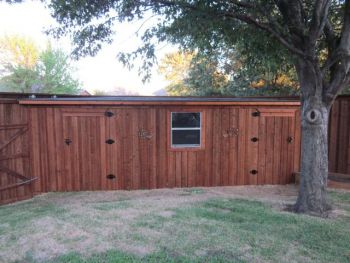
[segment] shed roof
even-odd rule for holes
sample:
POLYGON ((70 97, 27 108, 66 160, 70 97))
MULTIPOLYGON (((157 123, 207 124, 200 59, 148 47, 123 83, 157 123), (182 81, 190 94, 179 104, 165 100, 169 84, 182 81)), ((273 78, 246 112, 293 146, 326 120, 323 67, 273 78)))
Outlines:
POLYGON ((85 96, 83 97, 68 97, 46 98, 20 98, 18 103, 28 105, 291 105, 289 106, 300 105, 299 97, 186 97, 164 96, 85 96))

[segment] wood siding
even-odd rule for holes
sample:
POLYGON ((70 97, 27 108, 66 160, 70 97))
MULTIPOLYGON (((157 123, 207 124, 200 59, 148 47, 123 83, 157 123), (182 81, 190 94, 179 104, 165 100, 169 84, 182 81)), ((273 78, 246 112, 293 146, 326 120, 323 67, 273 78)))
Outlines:
POLYGON ((330 116, 329 131, 329 171, 337 173, 350 174, 350 96, 340 96, 335 102, 332 108, 330 116))
MULTIPOLYGON (((219 186, 269 184, 284 184, 292 182, 292 172, 299 170, 300 160, 300 113, 298 105, 267 105, 263 104, 229 105, 132 105, 63 106, 53 105, 18 105, 16 100, 2 99, 0 103, 0 146, 7 144, 0 152, 0 193, 0 204, 30 198, 32 194, 53 191, 109 190, 124 189, 143 189, 173 187, 219 186), (203 111, 203 148, 195 150, 183 149, 175 151, 169 148, 170 137, 169 114, 173 111, 203 111), (20 182, 18 176, 28 178, 38 177, 33 183, 4 189, 20 182), (28 127, 28 131, 24 131, 13 140, 10 139, 20 131, 21 127, 28 127), (251 115, 258 110, 261 116, 255 117, 251 115), (109 117, 105 116, 106 111, 112 112, 113 116, 109 117), (109 139, 113 140, 112 145, 105 142, 109 139), (65 139, 70 139, 72 143, 66 144, 65 139)), ((329 130, 329 167, 331 172, 350 174, 350 97, 339 97, 335 103, 331 112, 329 130)))
POLYGON ((31 142, 38 147, 32 147, 32 160, 33 174, 39 178, 34 187, 34 192, 130 189, 143 189, 173 187, 222 186, 252 184, 284 184, 292 182, 292 172, 299 169, 299 141, 298 108, 294 106, 280 107, 268 107, 264 106, 257 108, 237 106, 168 106, 108 107, 98 106, 94 107, 50 106, 32 106, 29 108, 31 123, 31 142), (174 151, 169 148, 169 114, 173 111, 203 111, 203 126, 204 146, 200 149, 183 149, 174 151), (252 113, 260 110, 260 116, 253 118, 252 113), (113 112, 113 117, 104 116, 106 111, 113 112), (115 140, 113 144, 106 144, 107 139, 115 140), (252 137, 258 137, 257 143, 252 141, 252 137), (69 145, 65 143, 65 139, 71 139, 69 145), (108 174, 116 177, 108 180, 108 174), (289 136, 293 140, 288 143, 289 136))
POLYGON ((10 100, 2 100, 0 103, 0 204, 3 204, 25 199, 32 197, 32 184, 22 184, 26 179, 31 177, 29 158, 28 115, 26 109, 22 106, 18 105, 16 101, 10 100))

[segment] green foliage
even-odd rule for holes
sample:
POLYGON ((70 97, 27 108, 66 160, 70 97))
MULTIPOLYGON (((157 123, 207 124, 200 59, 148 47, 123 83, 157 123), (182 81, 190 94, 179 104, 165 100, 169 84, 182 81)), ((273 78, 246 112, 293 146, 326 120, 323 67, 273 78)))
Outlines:
MULTIPOLYGON (((237 51, 229 51, 223 56, 217 53, 207 54, 202 54, 187 52, 177 52, 166 55, 160 62, 159 71, 170 83, 166 88, 169 95, 180 95, 184 96, 188 95, 197 96, 228 95, 240 96, 255 95, 298 95, 298 87, 293 69, 287 68, 280 68, 277 63, 270 61, 271 67, 264 67, 260 60, 253 59, 247 54, 242 54, 237 51), (256 67, 251 66, 256 64, 256 67)), ((261 57, 266 61, 268 58, 261 57)))
POLYGON ((49 45, 45 50, 40 51, 33 41, 17 36, 3 38, 0 42, 2 44, 1 55, 1 63, 3 70, 0 81, 0 90, 12 92, 26 92, 63 94, 78 94, 81 84, 72 75, 73 69, 70 64, 69 56, 59 49, 54 49, 49 45))

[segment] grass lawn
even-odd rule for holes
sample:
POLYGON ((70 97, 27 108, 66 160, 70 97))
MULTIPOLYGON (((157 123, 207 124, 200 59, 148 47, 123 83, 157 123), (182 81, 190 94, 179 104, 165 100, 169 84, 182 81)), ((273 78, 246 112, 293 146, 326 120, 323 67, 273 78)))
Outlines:
POLYGON ((160 190, 125 192, 106 192, 52 193, 37 197, 32 200, 11 205, 0 207, 0 262, 350 262, 350 191, 329 191, 335 209, 330 218, 325 219, 283 212, 283 207, 294 202, 297 190, 292 186, 267 186, 265 187, 232 187, 160 190))

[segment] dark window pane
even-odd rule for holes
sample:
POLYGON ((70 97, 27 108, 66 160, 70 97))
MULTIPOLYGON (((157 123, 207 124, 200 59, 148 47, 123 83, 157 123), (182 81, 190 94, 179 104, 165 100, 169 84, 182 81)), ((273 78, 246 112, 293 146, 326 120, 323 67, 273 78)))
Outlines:
POLYGON ((199 112, 195 113, 189 113, 185 112, 187 113, 172 113, 172 127, 174 128, 199 127, 200 127, 200 114, 199 112))
POLYGON ((200 146, 200 130, 173 130, 172 133, 172 143, 174 146, 179 145, 191 145, 200 146))

